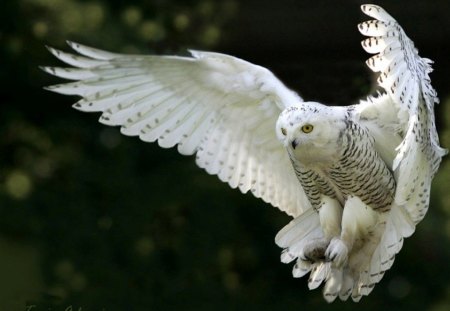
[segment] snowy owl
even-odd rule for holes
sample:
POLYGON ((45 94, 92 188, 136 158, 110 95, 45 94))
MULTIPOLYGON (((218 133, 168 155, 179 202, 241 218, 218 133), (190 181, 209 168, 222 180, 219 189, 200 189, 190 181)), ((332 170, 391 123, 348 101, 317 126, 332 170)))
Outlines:
POLYGON ((108 52, 69 42, 70 46, 81 56, 48 48, 57 58, 76 68, 43 67, 44 71, 59 77, 77 81, 46 87, 53 92, 83 97, 74 106, 78 111, 103 112, 99 121, 107 125, 118 126, 123 134, 137 137, 146 142, 157 142, 161 147, 168 148, 176 145, 182 155, 196 154, 196 163, 210 174, 215 174, 223 181, 245 193, 250 190, 253 194, 292 216, 293 220, 276 235, 275 243, 282 248, 281 262, 294 262, 293 277, 301 277, 309 273, 308 287, 313 290, 323 284, 323 296, 329 302, 351 298, 355 301, 368 294, 391 266, 406 237, 410 236, 427 212, 430 194, 430 184, 446 151, 440 147, 434 119, 434 104, 438 102, 437 94, 430 83, 431 60, 420 57, 413 43, 393 17, 377 5, 362 5, 362 12, 375 19, 358 24, 359 31, 368 38, 362 41, 363 49, 374 55, 367 60, 368 68, 379 74, 378 81, 380 91, 355 105, 343 107, 333 107, 306 101, 285 86, 267 69, 228 55, 190 50, 192 57, 124 55, 108 52))

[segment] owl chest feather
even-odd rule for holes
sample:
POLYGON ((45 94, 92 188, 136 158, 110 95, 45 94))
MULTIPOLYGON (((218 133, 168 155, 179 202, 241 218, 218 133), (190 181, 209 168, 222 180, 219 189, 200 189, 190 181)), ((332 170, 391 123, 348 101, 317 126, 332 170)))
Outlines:
POLYGON ((369 135, 365 129, 349 121, 348 127, 344 131, 335 153, 333 161, 329 160, 325 162, 321 161, 306 163, 306 164, 296 159, 292 159, 297 176, 309 199, 314 208, 319 209, 322 195, 325 195, 337 199, 343 207, 348 197, 353 196, 359 197, 362 201, 373 209, 381 212, 382 211, 388 211, 393 201, 395 189, 395 180, 392 173, 375 149, 373 140, 369 135))

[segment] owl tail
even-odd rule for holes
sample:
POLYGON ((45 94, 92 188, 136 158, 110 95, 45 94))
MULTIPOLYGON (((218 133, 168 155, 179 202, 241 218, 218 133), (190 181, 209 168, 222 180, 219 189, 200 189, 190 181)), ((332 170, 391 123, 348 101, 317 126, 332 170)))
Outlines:
POLYGON ((281 256, 281 261, 284 263, 289 263, 297 259, 293 269, 293 275, 296 279, 302 277, 308 273, 311 272, 308 284, 309 289, 314 289, 318 287, 328 275, 330 271, 329 263, 323 262, 313 262, 302 260, 300 256, 306 244, 315 239, 320 240, 324 239, 324 234, 321 228, 318 214, 314 209, 310 209, 294 219, 287 225, 279 231, 275 238, 276 244, 283 249, 281 256))
POLYGON ((395 259, 395 255, 399 252, 403 245, 403 240, 411 235, 415 231, 415 226, 408 213, 405 208, 394 203, 389 213, 384 214, 383 226, 377 226, 378 233, 375 232, 371 238, 366 244, 366 248, 371 249, 371 245, 375 247, 374 252, 368 251, 364 248, 350 258, 348 267, 351 267, 351 273, 355 284, 351 293, 353 301, 359 301, 361 297, 369 294, 373 288, 383 277, 385 272, 391 268, 395 259), (380 239, 375 237, 380 234, 380 239))
POLYGON ((324 234, 321 228, 318 213, 311 208, 293 220, 278 233, 275 239, 276 244, 282 248, 281 259, 282 263, 289 263, 296 260, 293 270, 293 276, 298 279, 309 273, 308 286, 310 290, 318 288, 324 282, 323 295, 326 302, 332 302, 338 297, 345 302, 351 295, 353 301, 357 302, 364 296, 368 295, 376 284, 381 280, 385 272, 392 266, 395 256, 402 247, 403 239, 411 235, 414 231, 415 226, 404 207, 393 204, 390 212, 381 214, 375 229, 362 248, 352 251, 346 265, 342 268, 335 268, 330 261, 323 260, 309 261, 302 259, 305 245, 310 244, 312 240, 320 241, 324 239, 324 234))
POLYGON ((296 260, 292 273, 295 278, 300 278, 310 273, 308 281, 308 288, 311 290, 318 288, 322 283, 326 283, 323 290, 324 299, 328 302, 333 302, 339 296, 341 300, 346 300, 352 292, 354 284, 354 280, 350 275, 348 269, 337 268, 332 266, 331 262, 323 260, 310 261, 302 260, 302 256, 303 248, 313 240, 323 241, 325 237, 321 227, 318 213, 314 209, 310 209, 305 212, 291 221, 290 223, 280 230, 275 239, 276 244, 282 248, 281 259, 282 263, 289 263, 296 260))
POLYGON ((324 241, 324 234, 321 227, 318 213, 314 209, 310 209, 305 212, 291 221, 290 223, 280 230, 275 239, 276 244, 283 248, 280 260, 284 263, 289 263, 296 260, 292 273, 294 278, 300 278, 310 273, 308 281, 308 288, 311 290, 318 288, 325 280, 326 284, 324 290, 324 297, 328 302, 332 302, 336 297, 340 291, 341 285, 343 281, 343 274, 342 269, 336 269, 331 267, 331 263, 323 260, 311 261, 302 260, 301 255, 305 246, 313 240, 324 241))

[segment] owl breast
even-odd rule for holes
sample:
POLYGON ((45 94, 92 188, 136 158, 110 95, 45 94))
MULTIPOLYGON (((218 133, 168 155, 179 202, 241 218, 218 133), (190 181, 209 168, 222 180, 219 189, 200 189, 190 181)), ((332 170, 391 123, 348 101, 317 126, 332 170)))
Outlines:
POLYGON ((339 161, 330 167, 328 174, 329 178, 334 182, 345 196, 353 195, 358 197, 367 205, 373 209, 381 212, 389 210, 394 199, 395 191, 395 179, 388 167, 376 150, 373 139, 365 128, 350 121, 346 134, 344 138, 339 161))
POLYGON ((393 175, 374 147, 374 141, 365 128, 360 126, 353 122, 348 122, 341 136, 340 143, 336 145, 334 161, 321 162, 320 157, 316 157, 317 161, 305 163, 298 159, 291 156, 291 160, 299 180, 311 203, 316 209, 320 209, 321 196, 326 195, 339 201, 344 206, 345 202, 349 196, 357 196, 369 207, 380 212, 388 211, 394 199, 395 187, 395 180, 393 175))

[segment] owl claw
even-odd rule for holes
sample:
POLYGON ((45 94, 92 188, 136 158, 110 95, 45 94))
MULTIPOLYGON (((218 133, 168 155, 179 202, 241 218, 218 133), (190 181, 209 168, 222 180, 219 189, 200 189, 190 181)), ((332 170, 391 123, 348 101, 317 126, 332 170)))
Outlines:
POLYGON ((329 244, 325 252, 325 257, 326 261, 328 261, 333 262, 336 267, 342 267, 347 262, 348 256, 348 248, 344 242, 339 238, 333 238, 329 244))
POLYGON ((299 255, 299 258, 303 261, 307 261, 313 263, 319 261, 323 261, 325 258, 325 252, 327 248, 329 243, 329 239, 314 239, 310 241, 303 247, 303 248, 299 255))

